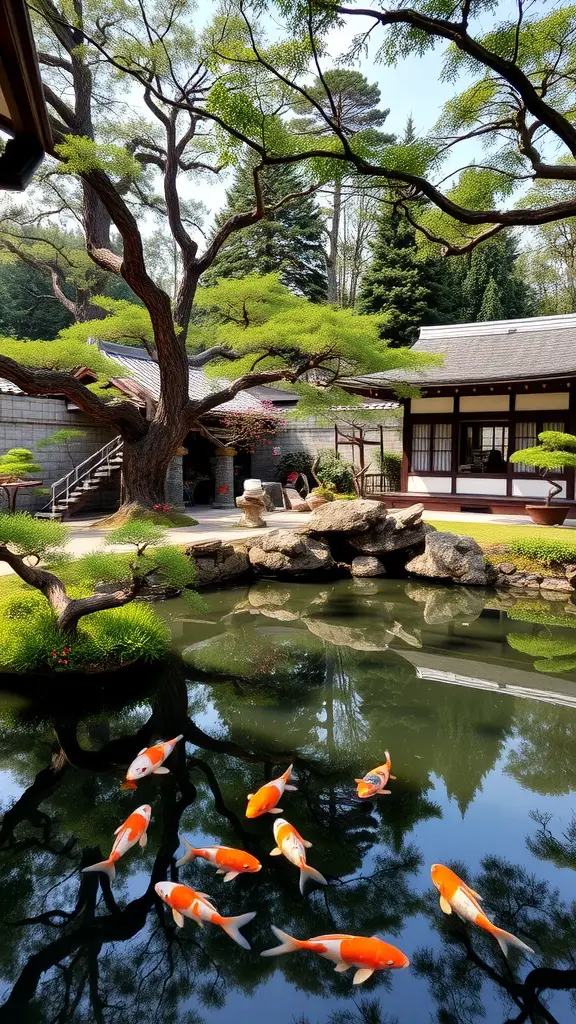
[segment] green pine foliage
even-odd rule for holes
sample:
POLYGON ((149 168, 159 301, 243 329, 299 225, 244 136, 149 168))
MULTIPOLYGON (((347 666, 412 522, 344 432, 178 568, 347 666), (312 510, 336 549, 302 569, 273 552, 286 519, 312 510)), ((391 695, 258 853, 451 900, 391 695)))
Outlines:
POLYGON ((537 435, 540 443, 536 446, 519 450, 510 455, 510 461, 514 463, 524 463, 539 469, 544 473, 560 469, 564 467, 576 467, 576 436, 558 431, 544 431, 537 435))
POLYGON ((45 276, 39 271, 19 262, 8 264, 0 264, 0 334, 22 339, 28 337, 50 340, 54 339, 62 329, 70 325, 72 321, 71 315, 60 302, 48 294, 49 284, 45 276))
POLYGON ((166 537, 166 530, 159 525, 147 520, 133 519, 109 533, 107 537, 107 545, 132 545, 137 548, 139 554, 150 544, 158 544, 166 537))
POLYGON ((535 313, 534 297, 531 288, 522 277, 518 268, 519 248, 514 235, 503 234, 476 247, 471 253, 451 259, 456 279, 455 286, 460 292, 458 306, 459 314, 455 319, 460 322, 472 322, 515 318, 529 316, 535 313))
POLYGON ((404 216, 397 211, 385 206, 379 216, 377 235, 372 247, 372 259, 361 285, 358 303, 359 311, 369 314, 386 313, 387 319, 382 335, 394 346, 410 345, 416 340, 419 325, 451 322, 455 317, 454 283, 451 263, 436 256, 419 254, 415 231, 404 216))
POLYGON ((479 312, 477 317, 478 321, 491 321, 503 319, 503 305, 501 300, 500 291, 493 276, 491 276, 484 292, 479 312))
POLYGON ((24 480, 41 472, 41 466, 35 462, 32 452, 24 448, 12 448, 0 457, 0 478, 12 478, 18 480, 24 480))
MULTIPOLYGON (((213 284, 221 277, 240 278, 248 274, 278 272, 281 281, 295 293, 317 302, 326 298, 326 268, 323 243, 323 227, 317 204, 313 197, 300 197, 269 212, 264 220, 232 235, 203 279, 205 285, 213 284)), ((253 156, 249 154, 237 167, 233 184, 227 193, 225 206, 215 221, 217 230, 230 215, 252 209, 254 205, 253 156)), ((263 199, 267 208, 272 207, 285 196, 303 191, 307 183, 301 170, 292 165, 267 167, 262 176, 263 199)))
MULTIPOLYGON (((207 319, 201 330, 196 331, 197 342, 226 345, 238 355, 233 364, 235 376, 251 371, 257 358, 258 370, 286 370, 298 363, 299 358, 314 359, 324 372, 338 377, 396 369, 410 369, 438 364, 439 358, 391 346, 380 334, 385 315, 360 315, 353 310, 315 304, 295 295, 279 281, 278 275, 271 274, 264 276, 250 275, 240 280, 222 279, 212 288, 199 289, 196 300, 206 311, 207 319)), ((324 398, 334 405, 335 391, 333 384, 323 386, 321 377, 298 381, 298 392, 321 406, 324 398)), ((205 367, 208 374, 220 377, 230 375, 230 362, 216 359, 205 367)), ((354 396, 347 396, 347 405, 358 405, 354 396)))
POLYGON ((26 556, 35 554, 43 558, 51 558, 64 547, 69 536, 69 532, 66 526, 59 521, 37 519, 24 512, 19 512, 12 514, 0 513, 0 543, 8 545, 11 550, 19 555, 26 556))

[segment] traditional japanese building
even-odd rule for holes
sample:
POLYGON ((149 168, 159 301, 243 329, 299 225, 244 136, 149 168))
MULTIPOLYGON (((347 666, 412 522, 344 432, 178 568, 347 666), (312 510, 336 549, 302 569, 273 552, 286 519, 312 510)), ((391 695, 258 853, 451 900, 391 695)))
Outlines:
MULTIPOLYGON (((536 444, 539 432, 550 429, 576 433, 576 314, 552 316, 422 328, 413 351, 442 355, 442 364, 418 373, 393 372, 354 378, 349 389, 371 399, 383 400, 395 397, 394 387, 402 381, 418 387, 419 397, 404 399, 403 444, 401 491, 385 495, 386 501, 399 507, 421 500, 431 510, 478 511, 523 514, 526 504, 545 497, 549 486, 535 470, 523 463, 511 464, 510 453, 536 444)), ((552 474, 563 487, 557 501, 572 504, 575 499, 574 470, 567 468, 552 474)), ((366 477, 366 493, 377 497, 384 489, 377 473, 366 477)))

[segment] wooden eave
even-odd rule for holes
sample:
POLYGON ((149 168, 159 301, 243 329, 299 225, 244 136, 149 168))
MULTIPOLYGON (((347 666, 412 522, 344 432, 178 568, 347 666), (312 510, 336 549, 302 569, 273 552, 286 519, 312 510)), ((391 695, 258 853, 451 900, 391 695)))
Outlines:
POLYGON ((52 152, 53 142, 30 21, 25 3, 21 0, 0 0, 0 128, 11 136, 0 159, 0 189, 11 190, 24 190, 32 175, 42 160, 45 152, 52 152))
MULTIPOLYGON (((485 380, 456 382, 430 382, 418 384, 410 382, 410 386, 415 388, 421 397, 472 393, 481 394, 499 394, 542 391, 543 390, 568 389, 576 383, 576 376, 572 374, 543 376, 531 378, 511 378, 507 380, 485 380)), ((356 384, 351 382, 343 385, 346 390, 364 397, 376 399, 389 399, 400 401, 392 385, 360 382, 356 384)))

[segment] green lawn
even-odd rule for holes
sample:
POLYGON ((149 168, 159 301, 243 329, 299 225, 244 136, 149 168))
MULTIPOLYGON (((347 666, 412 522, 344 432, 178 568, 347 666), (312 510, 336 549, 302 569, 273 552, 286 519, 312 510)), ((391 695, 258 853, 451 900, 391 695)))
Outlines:
POLYGON ((576 555, 576 529, 561 527, 546 527, 530 526, 521 524, 513 525, 467 521, 437 521, 433 519, 426 519, 430 524, 440 531, 469 535, 475 538, 481 546, 496 544, 509 544, 516 540, 560 540, 564 544, 572 546, 576 555))

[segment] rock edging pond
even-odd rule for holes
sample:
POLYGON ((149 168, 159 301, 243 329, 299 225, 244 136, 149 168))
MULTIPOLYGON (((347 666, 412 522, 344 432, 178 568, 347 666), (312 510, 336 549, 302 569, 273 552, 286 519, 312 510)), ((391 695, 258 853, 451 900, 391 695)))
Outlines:
POLYGON ((198 586, 216 585, 244 578, 272 577, 281 579, 318 578, 329 576, 412 578, 480 587, 493 586, 568 592, 574 589, 575 577, 549 577, 517 572, 514 566, 504 563, 496 567, 488 561, 478 543, 472 537, 437 530, 422 520, 424 505, 417 503, 406 509, 391 511, 381 502, 363 499, 346 502, 330 502, 315 510, 306 524, 295 531, 279 529, 243 540, 196 542, 187 547, 186 554, 195 560, 198 586))

